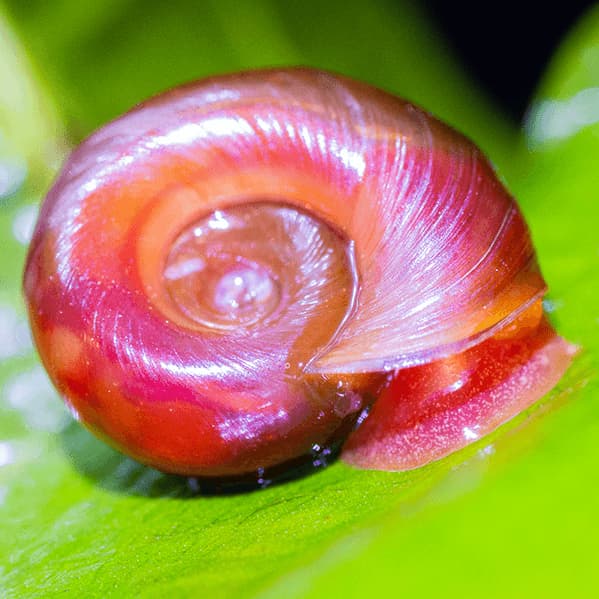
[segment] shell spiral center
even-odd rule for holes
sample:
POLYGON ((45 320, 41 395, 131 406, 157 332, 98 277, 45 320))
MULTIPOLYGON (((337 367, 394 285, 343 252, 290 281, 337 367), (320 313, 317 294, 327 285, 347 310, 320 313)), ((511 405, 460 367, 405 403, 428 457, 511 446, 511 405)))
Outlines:
POLYGON ((247 203, 214 211, 189 225, 177 236, 167 255, 163 273, 165 285, 171 300, 180 312, 195 323, 217 331, 226 331, 242 327, 253 327, 270 324, 294 312, 299 316, 328 302, 331 294, 342 289, 346 299, 341 302, 333 302, 336 308, 333 320, 340 322, 351 307, 357 281, 357 276, 348 257, 348 242, 326 223, 313 215, 286 204, 262 201, 247 203))

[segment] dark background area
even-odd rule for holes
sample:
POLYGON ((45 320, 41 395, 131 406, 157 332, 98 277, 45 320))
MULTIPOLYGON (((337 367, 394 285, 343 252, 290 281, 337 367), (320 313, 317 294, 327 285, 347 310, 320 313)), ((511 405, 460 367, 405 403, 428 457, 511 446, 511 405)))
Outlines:
POLYGON ((564 2, 474 2, 437 0, 426 0, 424 5, 459 57, 482 86, 492 94, 514 119, 521 120, 531 95, 537 85, 547 63, 559 43, 579 18, 594 2, 575 0, 564 2))

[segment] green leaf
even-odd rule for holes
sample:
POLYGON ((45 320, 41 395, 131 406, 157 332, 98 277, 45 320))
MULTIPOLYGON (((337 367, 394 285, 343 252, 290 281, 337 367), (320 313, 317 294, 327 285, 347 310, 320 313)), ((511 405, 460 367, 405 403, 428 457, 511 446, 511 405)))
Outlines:
POLYGON ((27 178, 31 179, 39 185, 48 183, 48 175, 54 172, 64 155, 64 146, 61 139, 58 120, 54 109, 19 44, 8 23, 4 21, 0 12, 0 158, 2 166, 0 173, 0 199, 14 193, 27 178))
MULTIPOLYGON (((557 327, 586 350, 557 389, 534 409, 475 446, 428 467, 406 473, 362 472, 337 464, 313 476, 254 493, 225 496, 199 495, 191 482, 157 473, 117 454, 70 420, 33 355, 18 297, 27 226, 41 192, 43 166, 32 166, 21 188, 0 200, 0 519, 0 596, 262 596, 269 597, 414 595, 556 596, 589 593, 597 586, 597 471, 599 314, 593 292, 598 288, 597 208, 593 192, 597 187, 598 125, 588 124, 566 137, 545 139, 531 125, 530 150, 518 150, 513 130, 468 83, 417 9, 390 3, 207 2, 203 3, 120 2, 82 3, 71 0, 6 3, 45 84, 24 57, 9 29, 0 21, 0 90, 27 80, 26 105, 0 100, 0 115, 21 114, 2 159, 14 155, 36 156, 39 148, 63 138, 51 109, 43 119, 37 105, 48 105, 45 90, 51 88, 71 136, 76 139, 144 97, 172 84, 214 72, 268 64, 305 63, 337 70, 407 95, 470 134, 490 152, 522 199, 552 291, 550 307, 557 327), (36 137, 18 135, 37 119, 36 137)), ((599 59, 593 59, 599 27, 597 11, 571 38, 557 58, 530 119, 543 112, 543 100, 569 101, 587 88, 599 87, 599 59)))

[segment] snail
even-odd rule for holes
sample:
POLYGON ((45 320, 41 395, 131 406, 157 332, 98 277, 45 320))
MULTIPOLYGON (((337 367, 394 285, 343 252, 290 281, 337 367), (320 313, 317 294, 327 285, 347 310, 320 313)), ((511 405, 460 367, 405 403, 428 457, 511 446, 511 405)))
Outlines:
POLYGON ((367 85, 334 74, 302 68, 255 71, 214 77, 160 94, 95 132, 74 151, 43 203, 26 262, 24 288, 34 340, 51 379, 74 413, 91 431, 131 457, 165 472, 216 479, 243 476, 298 464, 320 450, 341 448, 341 458, 356 467, 393 470, 418 467, 460 449, 525 409, 555 385, 571 361, 576 349, 556 334, 544 316, 542 299, 546 290, 523 215, 478 149, 467 139, 414 105, 367 85))

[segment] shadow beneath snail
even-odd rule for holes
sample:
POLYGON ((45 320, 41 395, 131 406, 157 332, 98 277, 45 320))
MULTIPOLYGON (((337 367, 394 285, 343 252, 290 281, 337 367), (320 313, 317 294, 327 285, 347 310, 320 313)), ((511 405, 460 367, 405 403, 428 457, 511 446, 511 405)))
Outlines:
MULTIPOLYGON (((338 459, 341 443, 325 448, 317 448, 309 455, 266 472, 257 472, 243 479, 215 479, 169 475, 143 465, 111 448, 89 432, 76 421, 72 421, 60 434, 63 450, 77 472, 101 488, 113 493, 136 496, 179 499, 226 496, 251 493, 316 474, 338 459)), ((478 473, 481 459, 489 466, 497 469, 517 460, 539 442, 551 429, 556 414, 584 388, 597 369, 592 357, 583 353, 574 362, 567 377, 542 399, 489 434, 445 458, 418 469, 402 473, 391 473, 400 485, 422 476, 433 481, 463 465, 468 471, 474 459, 478 473)))
POLYGON ((311 454, 294 461, 266 471, 260 471, 242 478, 221 478, 217 479, 181 476, 166 474, 137 462, 113 449, 94 436, 77 422, 73 421, 60 433, 63 450, 77 472, 89 479, 97 486, 111 492, 137 496, 182 499, 192 499, 197 497, 222 496, 251 493, 312 475, 324 469, 338 458, 340 447, 318 449, 311 454))

